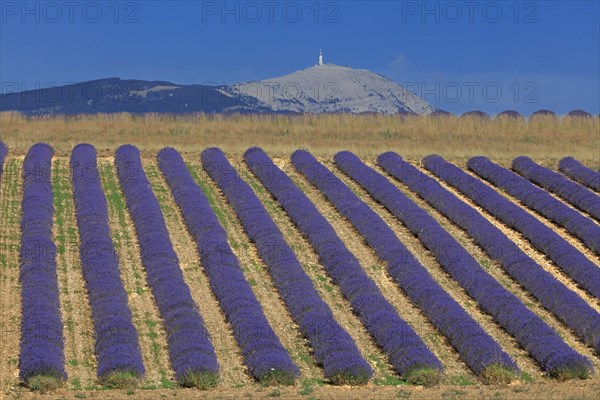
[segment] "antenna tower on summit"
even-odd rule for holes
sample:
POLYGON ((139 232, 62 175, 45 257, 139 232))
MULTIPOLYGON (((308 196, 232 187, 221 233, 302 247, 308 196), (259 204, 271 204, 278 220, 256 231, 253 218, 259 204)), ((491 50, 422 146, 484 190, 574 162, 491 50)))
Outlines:
POLYGON ((323 60, 322 51, 320 50, 319 56, 318 65, 322 66, 323 64, 323 60))

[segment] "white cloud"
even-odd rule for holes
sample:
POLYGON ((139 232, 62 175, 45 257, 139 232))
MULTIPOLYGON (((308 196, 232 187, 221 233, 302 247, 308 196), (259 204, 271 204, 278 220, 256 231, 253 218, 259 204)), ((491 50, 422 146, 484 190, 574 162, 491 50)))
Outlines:
POLYGON ((396 54, 392 60, 388 63, 388 70, 395 72, 401 72, 405 71, 410 64, 407 60, 406 56, 403 54, 396 54))

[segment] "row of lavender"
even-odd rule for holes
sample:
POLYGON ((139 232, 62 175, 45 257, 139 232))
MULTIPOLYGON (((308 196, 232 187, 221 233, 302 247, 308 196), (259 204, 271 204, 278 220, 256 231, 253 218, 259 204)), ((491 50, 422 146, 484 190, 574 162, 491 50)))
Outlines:
POLYGON ((595 171, 587 167, 572 157, 565 157, 559 161, 559 170, 564 174, 573 180, 578 182, 600 193, 600 171, 595 171))
POLYGON ((466 162, 468 168, 482 178, 490 182, 513 196, 524 204, 550 220, 563 227, 570 233, 582 241, 591 250, 600 256, 600 226, 592 220, 554 197, 549 193, 517 174, 494 163, 485 157, 473 157, 466 162))
MULTIPOLYGON (((108 386, 135 383, 144 373, 137 334, 131 320, 131 313, 120 277, 118 259, 111 239, 108 221, 106 200, 101 188, 94 147, 80 144, 72 151, 71 166, 76 212, 80 241, 80 256, 92 314, 98 378, 108 386)), ((40 380, 53 379, 58 382, 65 379, 63 335, 56 272, 56 248, 52 239, 53 213, 51 173, 52 148, 45 144, 36 144, 30 150, 24 160, 21 235, 21 251, 22 319, 19 367, 21 380, 31 387, 41 386, 40 380)), ((148 184, 135 149, 125 145, 117 151, 116 163, 120 179, 136 228, 148 279, 167 331, 172 366, 180 383, 198 385, 215 382, 218 365, 207 332, 182 276, 178 261, 170 243, 160 208, 148 184)))
MULTIPOLYGON (((466 291, 476 301, 483 311, 491 315, 550 375, 562 377, 572 374, 586 376, 592 367, 589 361, 569 347, 545 322, 530 310, 515 296, 489 275, 469 253, 431 216, 421 208, 382 175, 366 165, 357 157, 346 152, 336 154, 335 162, 346 174, 356 181, 374 198, 383 205, 413 233, 418 237, 425 247, 431 251, 438 262, 466 291)), ((397 164, 397 160, 392 153, 386 153, 378 157, 378 164, 394 175, 400 174, 402 167, 397 164)))
MULTIPOLYGON (((546 168, 536 163, 530 158, 525 156, 521 156, 514 159, 511 166, 514 171, 538 185, 559 196, 575 207, 587 213, 600 222, 600 197, 591 190, 582 185, 571 180, 559 173, 546 168)), ((596 174, 600 176, 600 172, 596 174)))
MULTIPOLYGON (((519 232, 538 250, 550 258, 556 266, 588 292, 600 299, 600 269, 588 258, 581 253, 563 237, 547 226, 536 217, 502 195, 485 183, 438 156, 428 156, 423 161, 423 166, 443 181, 457 189, 486 211, 509 227, 519 232)), ((509 175, 515 175, 488 161, 485 162, 495 169, 509 175)), ((516 175, 514 179, 521 179, 516 175)))
POLYGON ((178 258, 173 248, 160 206, 142 166, 139 150, 131 145, 123 145, 116 150, 115 163, 121 187, 126 200, 126 204, 133 221, 148 282, 160 313, 166 333, 171 364, 179 382, 187 386, 210 386, 216 384, 219 367, 213 346, 203 320, 193 299, 189 288, 185 282, 178 258))
MULTIPOLYGON (((362 201, 336 176, 307 152, 299 150, 293 153, 292 160, 293 166, 329 198, 328 199, 344 217, 348 219, 367 242, 387 264, 389 274, 400 287, 425 314, 456 350, 463 361, 476 373, 485 378, 490 378, 495 369, 513 371, 517 369, 515 363, 483 329, 433 278, 400 241, 388 225, 366 204, 362 201)), ((343 159, 354 163, 354 155, 340 152, 335 159, 339 161, 343 159)))
MULTIPOLYGON (((217 184, 234 209, 250 239, 255 243, 260 257, 264 260, 270 275, 281 297, 285 302, 290 313, 311 346, 317 363, 323 366, 325 377, 332 382, 353 384, 366 383, 372 375, 372 370, 369 364, 363 359, 350 335, 336 322, 330 309, 321 298, 292 250, 288 245, 267 211, 248 184, 244 182, 219 149, 207 149, 201 154, 204 168, 217 184)), ((179 169, 196 191, 197 189, 181 160, 179 169)))
MULTIPOLYGON (((258 380, 264 383, 292 383, 300 373, 267 321, 262 309, 242 271, 239 262, 228 243, 227 235, 210 206, 209 202, 191 176, 178 153, 172 149, 164 149, 158 154, 159 166, 181 211, 186 224, 196 243, 204 270, 209 278, 211 288, 227 318, 250 373, 258 380)), ((213 158, 219 154, 213 153, 213 158)), ((213 175, 213 179, 220 178, 213 175)))
MULTIPOLYGON (((168 333, 171 362, 180 383, 202 386, 216 381, 218 366, 206 329, 182 275, 168 235, 160 207, 143 170, 137 149, 123 145, 117 152, 116 163, 120 181, 136 230, 148 279, 168 333)), ((393 366, 405 377, 418 376, 414 380, 438 378, 442 365, 384 298, 337 236, 330 225, 288 177, 260 149, 250 149, 244 157, 253 172, 272 193, 310 241, 333 280, 338 284, 375 340, 387 353, 393 366)), ((316 361, 323 365, 326 376, 334 381, 365 382, 371 374, 371 369, 358 352, 351 338, 335 321, 262 205, 219 150, 209 148, 202 156, 203 166, 220 187, 240 218, 248 235, 254 240, 284 301, 315 352, 316 361)), ((275 378, 281 382, 292 381, 299 372, 270 328, 227 242, 226 235, 201 191, 174 150, 168 148, 159 153, 159 165, 195 239, 211 285, 230 323, 250 371, 259 380, 275 378), (230 275, 223 273, 223 264, 230 266, 230 275)), ((81 257, 95 329, 98 375, 101 380, 116 372, 130 372, 139 378, 143 373, 143 366, 123 287, 118 276, 118 262, 108 229, 105 199, 100 186, 93 147, 77 146, 71 158, 76 209, 81 240, 81 257)), ((515 371, 515 363, 431 278, 393 234, 377 227, 382 223, 345 185, 305 153, 297 152, 293 157, 294 165, 323 190, 329 190, 329 198, 352 223, 388 264, 390 274, 447 337, 467 364, 476 372, 485 376, 486 367, 496 364, 515 371), (437 294, 440 308, 429 305, 433 294, 437 294), (443 316, 448 307, 456 311, 443 316), (432 281, 431 289, 422 283, 432 281), (321 167, 314 177, 314 166, 321 167)), ((21 378, 25 381, 36 375, 52 375, 59 379, 65 378, 54 247, 51 237, 52 217, 52 189, 50 183, 51 147, 37 144, 30 151, 24 165, 23 233, 31 233, 21 251, 21 280, 23 284, 23 312, 54 314, 54 318, 46 318, 43 335, 23 328, 20 365, 21 378), (31 304, 39 305, 30 289, 45 294, 42 308, 31 310, 31 304)), ((500 323, 551 373, 556 375, 573 370, 589 371, 589 363, 567 346, 542 323, 521 312, 520 317, 545 335, 544 339, 525 338, 507 318, 500 323), (553 346, 545 352, 537 342, 549 339, 553 346)), ((532 276, 523 276, 521 262, 513 276, 589 344, 598 350, 598 318, 592 309, 564 287, 548 280, 567 301, 569 306, 544 303, 545 294, 532 276), (569 317, 567 309, 582 304, 586 315, 569 317)), ((421 225, 419 236, 446 268, 459 270, 456 258, 461 249, 449 243, 449 248, 458 253, 444 253, 434 242, 438 229, 421 225), (433 237, 428 246, 426 235, 433 237)), ((494 296, 475 288, 486 280, 472 281, 462 282, 481 303, 494 296)), ((346 153, 336 155, 336 163, 354 178, 347 169, 356 161, 346 153)), ((507 269, 516 251, 494 253, 507 269)), ((419 226, 418 213, 402 221, 408 225, 419 226)), ((495 315, 503 312, 487 302, 488 311, 495 315)), ((485 236, 485 227, 470 234, 485 236)), ((426 196, 427 189, 422 187, 420 194, 426 196)))
POLYGON ((107 203, 101 184, 96 161, 96 152, 93 146, 86 144, 80 144, 73 149, 70 162, 75 209, 80 241, 80 257, 83 276, 86 284, 95 334, 95 348, 98 378, 109 386, 120 384, 114 380, 137 379, 144 375, 144 368, 138 340, 138 335, 132 321, 132 314, 128 304, 128 298, 120 277, 118 257, 110 233, 107 203))
MULTIPOLYGON (((593 347, 600 355, 600 314, 575 293, 547 272, 495 226, 474 209, 444 188, 433 178, 426 175, 394 153, 387 153, 379 157, 378 162, 384 169, 457 225, 466 231, 483 250, 493 259, 499 262, 506 272, 530 293, 539 300, 541 304, 576 333, 586 343, 593 347)), ((437 164, 437 169, 449 168, 439 156, 429 156, 424 160, 426 165, 437 164)), ((600 274, 588 277, 591 289, 600 290, 600 274)), ((600 272, 600 268, 594 270, 600 272)))
MULTIPOLYGON (((166 329, 172 366, 180 384, 204 387, 214 385, 218 378, 218 365, 215 354, 197 307, 183 278, 176 255, 172 247, 160 207, 143 170, 138 150, 126 145, 117 150, 115 161, 119 178, 135 228, 147 277, 166 329)), ((71 162, 78 227, 81 240, 80 255, 91 307, 94 326, 98 378, 106 384, 132 383, 143 375, 144 369, 139 350, 137 333, 131 322, 131 313, 119 274, 118 259, 111 240, 107 220, 106 200, 101 189, 94 148, 88 145, 80 145, 73 150, 71 162)), ((31 380, 37 377, 51 377, 58 381, 65 380, 63 345, 55 261, 56 249, 52 241, 52 190, 50 179, 52 149, 46 145, 37 145, 32 148, 25 160, 22 232, 21 277, 23 288, 23 321, 20 360, 20 378, 33 387, 31 380)), ((294 380, 299 373, 268 324, 237 262, 231 270, 233 274, 223 274, 223 254, 201 252, 204 268, 211 272, 211 282, 244 353, 250 372, 261 381, 273 376, 280 382, 294 380)), ((222 243, 210 243, 202 249, 229 249, 225 235, 221 235, 222 243)), ((214 237, 205 224, 205 239, 214 237)), ((202 210, 201 218, 212 212, 206 202, 207 209, 202 210)))
POLYGON ((267 155, 260 148, 251 148, 245 152, 244 159, 254 174, 279 203, 312 246, 331 279, 339 286, 342 293, 349 302, 368 332, 387 355, 390 363, 399 374, 409 381, 431 384, 438 380, 443 366, 435 355, 428 349, 409 324, 400 317, 394 308, 384 297, 375 283, 368 276, 354 255, 347 249, 330 224, 319 212, 314 205, 283 171, 276 167, 267 155))
POLYGON ((56 247, 52 238, 53 217, 54 211, 51 178, 51 162, 54 150, 46 144, 36 144, 28 151, 23 164, 23 186, 20 261, 20 275, 22 310, 20 351, 19 358, 19 378, 31 387, 40 383, 35 381, 42 377, 59 381, 66 379, 64 364, 64 351, 63 324, 61 319, 56 264, 56 247))
POLYGON ((4 160, 5 158, 8 153, 8 149, 6 145, 1 141, 0 142, 0 180, 2 177, 3 168, 4 160))

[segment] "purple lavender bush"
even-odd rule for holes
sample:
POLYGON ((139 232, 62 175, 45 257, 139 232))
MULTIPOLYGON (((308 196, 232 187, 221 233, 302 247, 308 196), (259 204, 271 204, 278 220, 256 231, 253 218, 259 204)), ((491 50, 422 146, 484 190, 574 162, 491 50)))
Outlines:
MULTIPOLYGON (((281 297, 284 301, 292 317, 311 346, 317 363, 323 366, 325 378, 336 384, 366 384, 372 375, 372 368, 362 357, 350 335, 336 322, 330 309, 321 298, 290 247, 264 207, 248 184, 244 182, 219 149, 208 149, 202 154, 211 159, 210 171, 220 189, 234 209, 250 239, 254 242, 259 254, 267 266, 270 275, 281 297)), ((163 149, 159 154, 160 165, 175 195, 183 211, 186 201, 197 205, 201 200, 206 202, 199 187, 194 181, 178 153, 172 149, 163 149)))
POLYGON ((441 363, 407 323, 397 314, 394 308, 383 296, 376 285, 366 274, 356 258, 345 246, 336 234, 333 228, 310 201, 285 173, 275 166, 269 157, 259 148, 252 148, 245 151, 244 158, 251 170, 287 213, 301 232, 305 235, 318 255, 321 263, 331 278, 340 288, 342 293, 348 300, 368 332, 388 356, 389 361, 396 371, 408 381, 413 383, 431 385, 438 382, 442 371, 441 363))
POLYGON ((1 141, 0 142, 0 179, 2 178, 3 166, 4 160, 6 156, 8 153, 8 149, 6 145, 1 141))
POLYGON ((57 388, 67 377, 64 367, 64 349, 63 326, 61 318, 56 265, 56 248, 52 238, 53 216, 53 194, 51 182, 51 162, 54 151, 48 144, 38 143, 30 148, 23 163, 23 187, 21 233, 20 266, 19 280, 21 285, 22 313, 19 364, 19 378, 27 386, 35 390, 43 390, 57 388))
POLYGON ((587 213, 600 222, 600 197, 589 189, 579 184, 568 179, 561 174, 543 167, 536 163, 530 158, 525 156, 521 156, 514 159, 511 166, 513 170, 537 185, 559 196, 573 206, 587 213))
MULTIPOLYGON (((163 149, 158 155, 159 166, 169 185, 174 198, 180 209, 189 231, 195 239, 200 255, 202 265, 209 279, 211 288, 232 328, 234 336, 240 348, 250 374, 257 380, 264 384, 292 384, 300 373, 266 319, 261 307, 243 273, 237 258, 229 246, 226 233, 220 224, 207 199, 189 173, 179 154, 173 149, 163 149)), ((203 166, 211 163, 213 152, 206 151, 202 154, 203 166)), ((213 179, 219 179, 213 175, 213 179)))
POLYGON ((177 381, 184 386, 196 386, 202 388, 213 386, 217 383, 219 367, 213 347, 198 308, 193 299, 189 288, 185 282, 176 253, 173 249, 159 203, 152 190, 141 163, 139 150, 132 145, 123 145, 116 150, 115 162, 121 187, 136 230, 141 253, 141 258, 147 274, 147 280, 161 315, 166 333, 171 365, 175 372, 177 381))
MULTIPOLYGON (((336 164, 348 175, 356 181, 397 218, 430 250, 438 262, 465 290, 478 304, 482 310, 493 317, 499 325, 515 338, 520 345, 532 356, 549 375, 560 378, 585 377, 590 373, 591 367, 589 361, 569 347, 556 333, 514 295, 507 290, 485 271, 469 253, 430 215, 411 200, 382 175, 364 164, 358 157, 348 152, 344 152, 335 157, 336 164)), ((384 153, 377 158, 378 165, 393 173, 394 161, 394 153, 384 153)))
POLYGON ((559 225, 578 238, 591 250, 600 256, 600 226, 573 209, 566 205, 524 178, 492 162, 487 157, 473 157, 467 161, 467 167, 479 176, 505 191, 535 211, 559 225))
POLYGON ((108 221, 107 203, 101 186, 94 147, 88 144, 80 144, 73 149, 70 162, 73 186, 73 194, 80 240, 80 255, 83 275, 87 288, 95 334, 95 351, 97 362, 97 377, 108 387, 120 387, 134 385, 144 374, 144 368, 140 351, 137 332, 132 322, 132 315, 128 303, 128 297, 120 278, 118 257, 112 241, 108 221))
MULTIPOLYGON (((542 306, 551 312, 577 334, 583 342, 593 347, 600 355, 600 314, 575 293, 560 282, 522 251, 519 247, 483 216, 444 188, 434 179, 426 175, 394 153, 386 153, 386 170, 444 215, 468 233, 474 240, 491 258, 496 260, 512 278, 539 300, 542 306)), ((600 291, 600 274, 598 274, 597 287, 600 291)))
POLYGON ((600 193, 600 172, 588 168, 572 157, 565 157, 559 161, 559 170, 564 174, 570 178, 600 193))
MULTIPOLYGON (((336 176, 306 151, 298 150, 292 154, 292 164, 301 173, 314 185, 323 192, 341 214, 351 222, 361 235, 387 265, 389 274, 411 300, 418 306, 437 329, 445 336, 458 353, 461 359, 477 374, 486 379, 498 378, 497 371, 503 371, 502 379, 507 379, 517 370, 515 362, 502 349, 460 305, 447 293, 438 284, 400 241, 388 225, 366 204, 361 200, 336 176)), ((344 152, 335 157, 344 157, 344 152)))
POLYGON ((596 297, 600 299, 600 269, 591 261, 566 240, 522 208, 504 197, 489 186, 454 165, 435 155, 431 155, 422 160, 424 167, 441 179, 458 190, 496 218, 503 222, 509 227, 518 231, 538 250, 550 258, 556 266, 572 279, 582 288, 596 297))

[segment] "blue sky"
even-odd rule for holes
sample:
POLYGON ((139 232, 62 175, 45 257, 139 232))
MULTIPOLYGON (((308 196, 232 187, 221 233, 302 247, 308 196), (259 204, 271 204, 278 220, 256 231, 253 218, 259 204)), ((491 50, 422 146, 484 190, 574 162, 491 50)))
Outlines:
POLYGON ((549 108, 560 114, 579 107, 595 114, 600 113, 600 1, 594 1, 490 1, 435 1, 359 2, 328 1, 174 2, 148 1, 69 2, 61 1, 44 2, 0 1, 0 79, 3 92, 13 91, 15 87, 30 89, 57 84, 110 77, 171 81, 177 83, 228 83, 280 76, 310 66, 316 62, 319 49, 323 49, 325 62, 367 69, 384 75, 407 87, 436 106, 457 113, 478 108, 492 114, 507 109, 515 109, 526 114, 541 108, 549 108))

